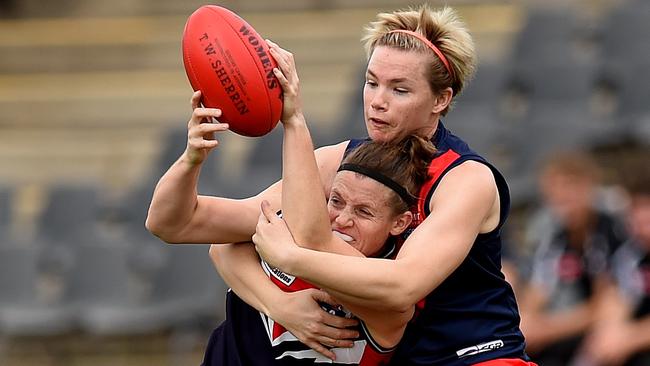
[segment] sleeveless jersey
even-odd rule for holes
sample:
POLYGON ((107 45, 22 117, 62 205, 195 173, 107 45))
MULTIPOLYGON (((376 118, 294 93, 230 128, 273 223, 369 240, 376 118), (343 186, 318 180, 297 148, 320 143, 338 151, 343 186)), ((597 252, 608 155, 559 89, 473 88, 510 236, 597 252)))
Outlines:
MULTIPOLYGON (((362 320, 359 321, 359 338, 355 340, 353 348, 335 348, 331 349, 336 355, 336 363, 300 342, 296 337, 266 315, 259 312, 239 298, 233 291, 228 290, 226 302, 226 319, 212 334, 206 348, 203 365, 224 366, 257 365, 297 366, 327 364, 340 364, 370 366, 388 365, 395 348, 383 348, 374 341, 362 320)), ((287 293, 316 287, 309 283, 272 267, 262 260, 262 267, 273 283, 287 293)), ((349 317, 353 315, 341 308, 333 308, 328 304, 320 304, 323 309, 335 315, 349 317)), ((395 251, 394 241, 389 241, 381 257, 390 258, 395 251)))
MULTIPOLYGON (((330 360, 302 343, 292 334, 283 327, 264 314, 260 313, 265 328, 272 346, 273 359, 280 360, 282 365, 311 365, 319 363, 330 363, 330 360)), ((355 340, 353 348, 336 348, 330 349, 337 355, 335 364, 369 365, 388 365, 395 348, 387 349, 382 347, 375 342, 363 322, 359 319, 359 338, 355 340)), ((316 287, 308 282, 283 272, 276 268, 270 266, 262 259, 262 266, 272 282, 286 292, 292 292, 316 287)), ((321 307, 332 314, 349 318, 354 316, 343 308, 334 308, 329 304, 321 303, 321 307)))
MULTIPOLYGON (((482 157, 470 149, 466 143, 452 134, 440 122, 432 141, 438 151, 429 168, 431 178, 420 190, 416 215, 419 223, 433 212, 429 212, 429 202, 442 177, 450 170, 468 160, 477 161, 489 167, 494 175, 500 199, 500 218, 497 228, 491 232, 478 235, 468 255, 458 268, 435 289, 416 305, 416 317, 409 323, 391 364, 398 365, 423 365, 452 366, 469 365, 502 358, 519 358, 527 361, 524 338, 519 328, 520 319, 514 293, 501 272, 501 229, 507 217, 510 203, 508 187, 502 175, 482 157)), ((348 151, 361 143, 365 140, 351 140, 348 151)), ((435 245, 435 238, 431 238, 431 245, 435 245)))

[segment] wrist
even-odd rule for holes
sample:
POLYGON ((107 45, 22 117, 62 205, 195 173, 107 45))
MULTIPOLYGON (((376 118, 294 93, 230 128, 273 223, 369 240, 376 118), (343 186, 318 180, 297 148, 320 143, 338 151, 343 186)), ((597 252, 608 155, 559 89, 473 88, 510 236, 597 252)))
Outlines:
POLYGON ((193 151, 186 149, 181 156, 179 162, 184 166, 190 169, 199 168, 202 164, 203 158, 199 152, 193 151))
POLYGON ((288 118, 284 119, 281 121, 285 129, 289 128, 300 127, 306 126, 306 122, 304 116, 301 111, 297 111, 288 118))
POLYGON ((297 277, 301 277, 302 266, 301 264, 304 257, 305 252, 309 250, 296 245, 291 247, 291 249, 286 251, 282 265, 283 271, 297 277))
POLYGON ((261 311, 267 316, 274 320, 282 319, 280 313, 286 303, 285 299, 286 293, 278 288, 277 287, 278 291, 273 291, 271 295, 267 298, 268 302, 266 303, 262 303, 262 307, 261 311))

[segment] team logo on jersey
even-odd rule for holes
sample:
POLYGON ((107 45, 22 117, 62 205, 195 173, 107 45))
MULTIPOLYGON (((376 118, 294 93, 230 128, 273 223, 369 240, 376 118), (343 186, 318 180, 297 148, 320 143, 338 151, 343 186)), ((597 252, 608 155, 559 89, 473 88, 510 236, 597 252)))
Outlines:
POLYGON ((469 356, 502 348, 504 344, 502 340, 497 340, 488 342, 469 347, 456 351, 457 357, 461 358, 469 356))
MULTIPOLYGON (((276 359, 290 358, 299 359, 313 359, 314 363, 332 363, 332 360, 311 349, 302 343, 291 333, 263 313, 260 313, 261 318, 275 354, 276 359), (287 349, 281 350, 279 345, 289 343, 293 343, 294 347, 288 346, 287 349)), ((355 340, 353 348, 332 348, 330 349, 336 356, 338 363, 352 364, 358 364, 362 361, 367 342, 366 340, 355 340)))
POLYGON ((283 284, 288 287, 295 281, 296 277, 288 274, 275 267, 271 267, 268 263, 263 260, 261 262, 262 266, 267 275, 272 276, 283 284))

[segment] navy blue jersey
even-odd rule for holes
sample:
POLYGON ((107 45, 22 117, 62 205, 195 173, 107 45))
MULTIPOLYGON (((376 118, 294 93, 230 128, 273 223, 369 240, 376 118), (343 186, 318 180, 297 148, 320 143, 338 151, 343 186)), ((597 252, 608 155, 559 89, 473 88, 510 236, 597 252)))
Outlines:
MULTIPOLYGON (((367 366, 378 366, 387 365, 395 349, 386 349, 375 343, 364 323, 360 321, 359 338, 355 340, 353 348, 340 348, 330 349, 337 355, 337 362, 334 362, 305 345, 283 327, 264 314, 259 312, 239 298, 233 291, 229 290, 227 294, 226 309, 226 319, 213 332, 208 342, 202 366, 274 365, 279 366, 304 366, 324 363, 329 364, 341 364, 367 366)), ((286 291, 295 291, 314 287, 309 283, 270 267, 263 262, 265 269, 275 283, 286 284, 279 286, 286 291)), ((333 308, 327 304, 321 304, 323 309, 335 315, 350 317, 350 313, 341 308, 333 308)))
POLYGON ((262 320, 258 311, 239 298, 233 291, 229 290, 226 296, 226 319, 213 332, 207 344, 202 366, 243 366, 254 365, 264 366, 281 365, 273 359, 271 345, 265 329, 262 325, 262 320))
MULTIPOLYGON (((420 221, 436 212, 429 212, 429 201, 439 182, 448 171, 468 160, 478 161, 491 169, 495 178, 500 198, 500 220, 497 228, 491 232, 478 235, 468 255, 458 268, 424 299, 416 305, 416 316, 409 324, 392 361, 393 365, 426 365, 447 366, 470 365, 485 361, 503 358, 519 358, 527 360, 524 338, 519 328, 520 319, 513 291, 501 272, 501 229, 507 218, 510 202, 508 187, 502 175, 482 157, 470 149, 466 143, 452 134, 440 122, 432 141, 438 151, 430 166, 431 179, 421 189, 416 215, 420 221)), ((348 150, 360 144, 364 140, 351 140, 348 150)), ((435 238, 431 238, 431 245, 435 245, 435 238)))

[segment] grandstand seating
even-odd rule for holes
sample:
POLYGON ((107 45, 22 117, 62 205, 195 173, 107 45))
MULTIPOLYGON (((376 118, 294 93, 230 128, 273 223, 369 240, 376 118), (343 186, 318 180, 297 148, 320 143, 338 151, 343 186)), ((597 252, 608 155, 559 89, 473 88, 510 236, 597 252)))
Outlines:
POLYGON ((17 336, 34 335, 49 335, 64 334, 72 329, 74 325, 74 310, 70 304, 59 300, 59 290, 61 283, 57 277, 49 276, 40 270, 41 256, 46 249, 37 245, 28 245, 16 243, 4 243, 0 247, 0 332, 5 335, 17 336))
POLYGON ((6 187, 0 187, 0 236, 5 235, 11 224, 12 206, 12 193, 10 189, 6 187))

